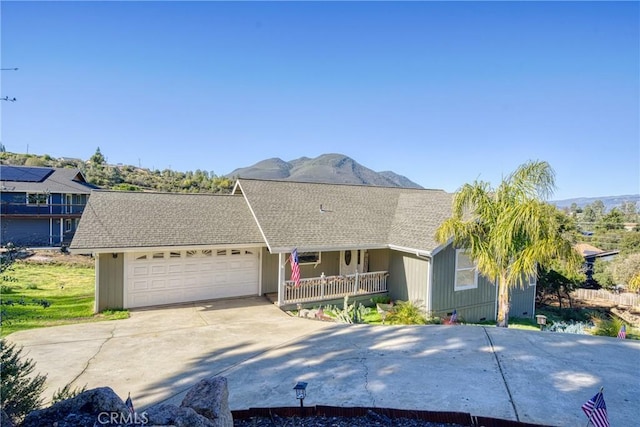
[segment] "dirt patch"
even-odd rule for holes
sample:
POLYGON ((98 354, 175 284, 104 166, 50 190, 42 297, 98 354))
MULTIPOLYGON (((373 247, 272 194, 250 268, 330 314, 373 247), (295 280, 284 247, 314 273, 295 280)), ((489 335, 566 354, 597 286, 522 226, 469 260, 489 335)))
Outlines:
POLYGON ((640 310, 638 307, 634 307, 623 305, 619 305, 610 300, 598 298, 589 299, 573 298, 572 303, 574 308, 594 309, 605 310, 614 315, 619 317, 632 326, 640 328, 640 310))
POLYGON ((83 255, 74 255, 57 250, 38 250, 36 251, 24 251, 24 253, 19 254, 18 259, 28 263, 40 263, 45 264, 66 265, 71 266, 94 267, 94 257, 83 255))

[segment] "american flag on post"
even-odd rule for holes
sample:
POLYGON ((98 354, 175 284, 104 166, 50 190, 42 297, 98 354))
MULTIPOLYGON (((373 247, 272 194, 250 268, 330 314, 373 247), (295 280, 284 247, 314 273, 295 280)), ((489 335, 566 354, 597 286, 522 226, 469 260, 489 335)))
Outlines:
POLYGON ((588 417, 588 424, 591 423, 596 427, 610 427, 608 419, 606 406, 603 395, 603 389, 601 388, 599 392, 583 405, 582 404, 582 409, 588 417))
POLYGON ((133 413, 135 412, 134 409, 132 401, 129 393, 128 397, 125 402, 125 404, 129 409, 130 412, 133 413))
POLYGON ((299 287, 300 285, 300 272, 297 249, 295 249, 291 252, 290 256, 291 268, 291 280, 295 283, 295 287, 299 287))
POLYGON ((617 335, 617 338, 622 339, 626 339, 626 326, 627 325, 623 324, 620 329, 617 335))

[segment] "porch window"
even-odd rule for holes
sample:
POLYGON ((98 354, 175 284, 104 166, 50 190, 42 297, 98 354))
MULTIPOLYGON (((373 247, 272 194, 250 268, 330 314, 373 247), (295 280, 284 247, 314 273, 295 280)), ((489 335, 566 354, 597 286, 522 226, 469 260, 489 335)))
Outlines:
POLYGON ((47 205, 48 203, 48 196, 47 194, 39 193, 27 193, 27 204, 30 205, 47 205))
POLYGON ((478 288, 478 273, 475 266, 469 257, 465 250, 461 249, 456 250, 455 271, 454 290, 457 291, 478 288))
POLYGON ((298 260, 300 265, 307 264, 319 264, 321 260, 321 253, 319 252, 298 252, 298 260))
POLYGON ((65 222, 65 232, 71 232, 72 230, 72 220, 70 219, 66 219, 65 222))

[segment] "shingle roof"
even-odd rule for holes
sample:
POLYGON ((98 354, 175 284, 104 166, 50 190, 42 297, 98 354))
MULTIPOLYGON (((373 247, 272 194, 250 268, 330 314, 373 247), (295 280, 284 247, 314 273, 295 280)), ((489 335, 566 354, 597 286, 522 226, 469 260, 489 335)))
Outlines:
POLYGON ((140 248, 147 247, 240 244, 265 244, 244 199, 240 196, 201 194, 153 193, 108 191, 95 190, 91 194, 70 247, 71 249, 140 248))
POLYGON ((79 169, 69 168, 60 168, 28 167, 22 166, 18 167, 9 165, 0 165, 0 187, 3 192, 13 192, 54 193, 88 194, 96 187, 87 183, 79 169), (29 170, 33 171, 33 177, 43 177, 43 179, 38 181, 20 181, 4 179, 4 177, 11 177, 17 169, 28 175, 29 170), (53 171, 47 175, 46 171, 53 171))
POLYGON ((431 252, 439 246, 434 237, 436 228, 451 214, 452 195, 440 190, 375 187, 367 186, 242 179, 237 182, 236 195, 191 194, 100 191, 92 192, 71 245, 76 250, 236 244, 267 244, 272 253, 287 252, 294 248, 304 251, 395 247, 425 252, 431 252))
POLYGON ((430 252, 439 246, 434 238, 436 227, 451 214, 452 195, 440 190, 376 187, 367 186, 240 179, 236 188, 244 194, 259 225, 271 252, 284 252, 296 248, 302 251, 356 248, 383 248, 391 245, 430 252))
POLYGON ((389 235, 389 244, 396 246, 420 250, 432 251, 440 245, 435 239, 435 231, 444 220, 451 216, 453 195, 444 191, 422 190, 412 193, 401 193, 398 198, 396 211, 389 235))

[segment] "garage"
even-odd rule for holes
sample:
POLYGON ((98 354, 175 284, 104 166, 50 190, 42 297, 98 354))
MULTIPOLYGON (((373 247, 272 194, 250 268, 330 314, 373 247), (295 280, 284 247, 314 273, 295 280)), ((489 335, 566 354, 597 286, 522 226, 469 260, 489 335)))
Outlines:
POLYGON ((125 308, 130 308, 233 297, 255 295, 259 295, 259 248, 208 248, 177 251, 158 251, 131 253, 125 257, 125 308))

